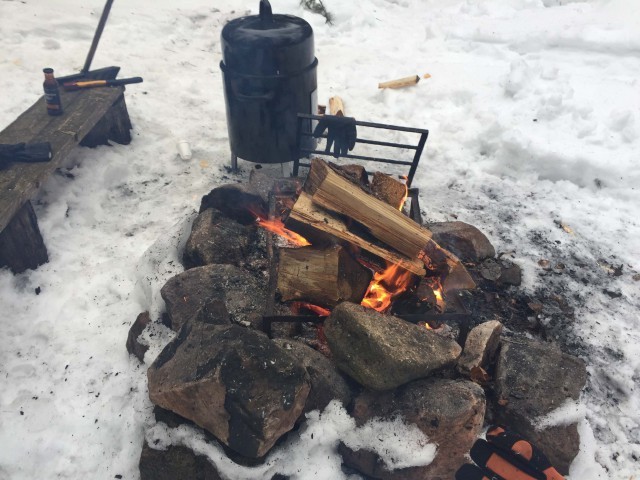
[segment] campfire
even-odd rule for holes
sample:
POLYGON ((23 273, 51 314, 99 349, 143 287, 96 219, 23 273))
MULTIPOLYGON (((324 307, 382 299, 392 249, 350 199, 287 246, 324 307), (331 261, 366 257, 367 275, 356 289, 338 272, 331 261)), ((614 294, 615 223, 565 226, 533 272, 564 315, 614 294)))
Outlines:
MULTIPOLYGON (((283 242, 273 256, 277 278, 275 294, 284 302, 291 304, 294 315, 304 311, 324 317, 341 301, 350 301, 383 313, 413 315, 412 321, 428 324, 427 317, 421 318, 419 314, 443 314, 445 307, 443 284, 458 288, 473 288, 475 284, 460 261, 450 252, 433 242, 431 232, 405 215, 403 209, 408 197, 407 177, 401 177, 404 182, 376 171, 370 184, 359 166, 340 167, 315 158, 304 186, 285 192, 274 192, 274 202, 268 215, 257 213, 260 209, 253 206, 248 207, 256 217, 257 225, 277 235, 283 242), (446 281, 451 273, 454 281, 446 281)), ((300 315, 300 321, 308 321, 308 315, 300 315)), ((278 317, 267 311, 272 320, 277 321, 278 317)))
MULTIPOLYGON (((528 303, 510 298, 507 288, 520 282, 518 267, 497 258, 492 244, 476 227, 460 222, 424 225, 404 213, 409 183, 378 172, 368 176, 361 167, 333 165, 314 158, 306 180, 263 178, 252 173, 249 183, 219 186, 204 197, 183 256, 187 270, 170 279, 160 292, 167 306, 166 323, 178 334, 149 369, 149 395, 153 403, 190 420, 214 436, 236 462, 260 463, 281 437, 305 420, 305 413, 326 408, 337 399, 360 426, 374 419, 400 417, 423 432, 439 448, 433 463, 391 471, 372 450, 340 444, 339 451, 345 465, 373 478, 404 479, 451 478, 465 461, 486 420, 508 424, 549 453, 552 462, 564 472, 577 452, 578 436, 576 424, 537 431, 535 422, 570 398, 576 400, 587 378, 584 364, 552 346, 502 329, 519 304, 528 313, 528 303), (498 306, 487 309, 493 298, 498 306)), ((143 458, 153 449, 145 447, 143 458)))

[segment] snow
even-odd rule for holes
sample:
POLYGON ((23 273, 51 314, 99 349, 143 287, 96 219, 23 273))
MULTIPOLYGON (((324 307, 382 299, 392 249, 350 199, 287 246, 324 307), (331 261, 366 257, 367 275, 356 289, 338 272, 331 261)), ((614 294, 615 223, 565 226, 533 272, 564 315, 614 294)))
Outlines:
MULTIPOLYGON (((430 136, 414 185, 421 189, 421 203, 429 220, 463 220, 483 229, 500 252, 509 252, 524 269, 524 286, 533 298, 541 292, 558 292, 578 311, 573 325, 551 325, 560 342, 588 363, 589 381, 580 402, 581 451, 571 468, 571 479, 627 479, 637 474, 640 455, 640 347, 639 311, 640 229, 638 221, 640 170, 637 153, 640 146, 640 2, 633 0, 363 0, 359 2, 323 1, 334 17, 333 25, 299 7, 299 0, 272 0, 274 12, 304 16, 315 30, 320 102, 337 93, 344 97, 347 113, 363 120, 429 128, 430 136), (397 91, 376 89, 378 81, 429 73, 417 86, 397 91), (544 271, 537 263, 542 259, 566 265, 564 274, 544 271)), ((62 174, 51 176, 34 203, 51 262, 19 276, 0 269, 0 479, 138 477, 137 464, 144 436, 154 429, 144 367, 128 356, 124 346, 130 323, 145 309, 156 319, 164 307, 157 292, 167 278, 179 272, 179 250, 202 195, 218 184, 246 179, 250 163, 238 178, 225 172, 229 156, 220 70, 219 32, 227 20, 257 9, 257 1, 141 0, 115 3, 92 67, 121 65, 121 77, 142 76, 145 83, 127 88, 126 100, 134 128, 132 145, 75 150, 62 174), (194 158, 181 161, 176 146, 180 138, 189 141, 194 158)), ((0 5, 1 129, 41 96, 42 68, 51 65, 59 76, 80 70, 104 3, 97 0, 1 0, 0 5)), ((344 478, 332 443, 343 433, 344 415, 335 407, 307 424, 322 440, 312 444, 302 431, 292 440, 307 449, 318 448, 328 460, 311 462, 325 478, 344 478)), ((145 359, 148 364, 173 334, 158 327, 145 335, 152 346, 145 359)), ((287 473, 284 465, 308 465, 284 446, 275 470, 287 473)), ((199 433, 166 432, 195 445, 199 433)))

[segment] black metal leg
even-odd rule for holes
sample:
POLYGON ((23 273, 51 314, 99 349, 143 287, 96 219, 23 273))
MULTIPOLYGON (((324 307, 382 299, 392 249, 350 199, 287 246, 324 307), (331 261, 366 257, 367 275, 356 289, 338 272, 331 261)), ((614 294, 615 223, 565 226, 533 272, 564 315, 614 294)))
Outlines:
POLYGON ((238 158, 233 152, 231 155, 231 165, 232 173, 237 173, 238 171, 238 164, 237 162, 238 158))

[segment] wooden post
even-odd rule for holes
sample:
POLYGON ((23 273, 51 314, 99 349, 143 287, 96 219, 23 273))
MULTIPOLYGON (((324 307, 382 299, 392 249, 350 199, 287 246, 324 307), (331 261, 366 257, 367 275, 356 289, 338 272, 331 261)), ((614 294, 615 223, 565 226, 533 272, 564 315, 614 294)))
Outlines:
POLYGON ((21 273, 28 269, 34 269, 48 261, 48 254, 41 234, 39 230, 36 216, 31 203, 27 201, 0 234, 0 266, 8 266, 14 274, 21 273))
POLYGON ((344 107, 343 100, 338 96, 334 96, 329 99, 329 106, 330 114, 335 116, 344 117, 345 113, 345 109, 344 107))
POLYGON ((107 112, 84 138, 79 145, 92 148, 101 145, 109 145, 109 139, 119 144, 128 145, 131 141, 130 129, 132 128, 123 93, 114 103, 107 112))

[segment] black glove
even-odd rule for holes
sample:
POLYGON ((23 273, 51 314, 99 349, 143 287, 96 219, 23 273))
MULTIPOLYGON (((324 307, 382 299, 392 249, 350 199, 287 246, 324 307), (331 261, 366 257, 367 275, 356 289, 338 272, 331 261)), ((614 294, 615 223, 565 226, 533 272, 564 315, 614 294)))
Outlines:
POLYGON ((333 155, 336 159, 341 156, 345 156, 348 152, 354 148, 357 137, 355 118, 351 117, 345 117, 329 115, 324 115, 322 119, 318 121, 318 123, 313 133, 314 137, 319 138, 327 129, 327 139, 325 152, 329 153, 333 144, 333 155))
POLYGON ((487 433, 487 441, 481 439, 476 441, 471 449, 470 456, 477 465, 465 464, 456 472, 455 480, 565 480, 550 463, 546 456, 532 444, 516 434, 498 426, 499 427, 491 427, 487 433))
POLYGON ((51 145, 47 142, 27 144, 23 143, 15 144, 0 144, 0 169, 8 167, 11 162, 26 162, 28 163, 50 161, 51 157, 51 145))

